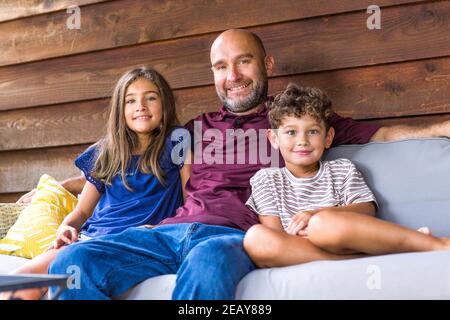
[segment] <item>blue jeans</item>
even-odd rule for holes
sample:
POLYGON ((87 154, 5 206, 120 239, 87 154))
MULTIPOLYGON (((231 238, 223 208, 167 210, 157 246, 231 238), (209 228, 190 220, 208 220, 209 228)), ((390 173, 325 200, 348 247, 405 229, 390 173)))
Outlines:
MULTIPOLYGON (((74 288, 65 290, 59 299, 107 299, 121 295, 134 286, 150 277, 167 274, 177 274, 176 286, 171 298, 184 300, 201 299, 234 299, 236 287, 242 278, 256 267, 243 249, 244 231, 226 227, 209 225, 198 223, 161 225, 153 229, 139 228, 130 228, 119 234, 109 235, 79 243, 72 244, 60 252, 49 268, 49 274, 65 274, 74 269, 79 270, 79 289, 74 288)), ((54 294, 55 288, 50 288, 50 294, 54 294)))

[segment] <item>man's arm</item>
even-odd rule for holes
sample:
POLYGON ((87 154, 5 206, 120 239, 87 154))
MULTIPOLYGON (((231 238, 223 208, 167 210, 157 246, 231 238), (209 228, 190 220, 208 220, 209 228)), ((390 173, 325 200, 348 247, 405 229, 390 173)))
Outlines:
POLYGON ((61 182, 60 182, 63 187, 70 192, 76 196, 78 196, 82 191, 86 182, 86 180, 84 176, 79 176, 75 177, 72 177, 61 182))
MULTIPOLYGON (((65 189, 76 196, 81 193, 86 182, 86 179, 82 176, 78 176, 76 177, 72 177, 61 182, 60 183, 65 189)), ((33 196, 36 193, 36 189, 33 189, 18 199, 16 203, 21 203, 26 204, 30 203, 33 196)))
POLYGON ((450 138, 450 120, 448 120, 443 122, 434 124, 427 126, 418 126, 398 125, 386 127, 382 127, 376 131, 376 133, 371 137, 370 141, 389 141, 412 138, 440 137, 445 137, 450 138))

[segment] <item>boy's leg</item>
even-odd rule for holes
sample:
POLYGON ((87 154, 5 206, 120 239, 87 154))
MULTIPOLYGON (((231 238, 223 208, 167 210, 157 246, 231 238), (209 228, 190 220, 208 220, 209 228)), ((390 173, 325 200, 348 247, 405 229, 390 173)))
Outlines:
MULTIPOLYGON (((60 254, 50 266, 49 273, 54 274, 64 274, 71 272, 73 280, 74 288, 65 290, 61 295, 60 299, 107 299, 119 296, 135 285, 149 278, 163 274, 176 273, 177 250, 181 247, 177 239, 182 239, 187 224, 178 224, 158 227, 153 229, 141 228, 131 228, 119 234, 105 236, 69 246, 60 254)), ((50 292, 54 293, 52 287, 50 292)))
MULTIPOLYGON (((12 272, 11 275, 28 274, 47 274, 49 264, 53 261, 56 256, 64 247, 61 247, 61 249, 52 249, 43 253, 36 257, 32 259, 12 272)), ((17 299, 18 298, 25 300, 35 300, 40 299, 47 290, 47 288, 39 288, 35 289, 30 289, 17 291, 13 293, 0 293, 0 300, 12 298, 13 297, 17 299)))
POLYGON ((272 229, 261 224, 259 224, 250 228, 247 232, 244 239, 244 247, 247 252, 256 265, 262 268, 267 267, 279 267, 305 263, 320 260, 335 260, 355 258, 360 256, 351 254, 345 255, 340 255, 331 253, 322 249, 315 245, 308 239, 300 236, 296 236, 288 234, 283 230, 278 230, 272 229))
POLYGON ((240 280, 248 273, 256 268, 256 267, 245 252, 242 245, 244 232, 236 229, 216 226, 211 226, 199 224, 198 230, 194 230, 195 234, 192 236, 192 240, 177 274, 177 279, 176 286, 173 293, 172 298, 178 300, 215 299, 234 299, 236 288, 240 280))
POLYGON ((351 212, 338 212, 330 210, 325 210, 318 213, 311 218, 308 225, 308 238, 314 244, 330 252, 338 253, 359 252, 374 255, 405 252, 429 251, 438 250, 450 250, 450 242, 448 238, 438 238, 431 235, 397 225, 393 223, 362 214, 351 212))

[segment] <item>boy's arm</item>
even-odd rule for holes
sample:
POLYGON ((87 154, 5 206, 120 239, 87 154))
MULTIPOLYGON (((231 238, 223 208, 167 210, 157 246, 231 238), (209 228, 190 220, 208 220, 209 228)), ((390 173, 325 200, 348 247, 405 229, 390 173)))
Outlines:
POLYGON ((280 219, 278 216, 268 215, 259 215, 259 220, 261 223, 262 224, 272 229, 280 230, 284 230, 280 219))
POLYGON ((376 207, 373 202, 364 202, 360 203, 354 203, 349 205, 336 207, 326 208, 321 209, 316 211, 319 212, 324 209, 336 211, 349 211, 353 212, 367 215, 371 216, 375 216, 376 208, 376 207))
POLYGON ((292 235, 307 236, 307 232, 306 229, 309 223, 310 218, 314 215, 324 210, 331 211, 350 211, 355 213, 364 214, 370 216, 375 216, 376 208, 374 202, 364 202, 360 203, 354 203, 349 205, 336 207, 327 207, 316 210, 306 211, 302 211, 295 215, 290 222, 286 230, 287 233, 292 235))

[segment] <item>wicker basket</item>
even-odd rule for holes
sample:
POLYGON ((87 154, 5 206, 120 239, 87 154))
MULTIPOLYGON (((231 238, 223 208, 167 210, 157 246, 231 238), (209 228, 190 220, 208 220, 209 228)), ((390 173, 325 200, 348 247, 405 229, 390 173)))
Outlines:
POLYGON ((0 203, 0 239, 4 238, 9 230, 15 222, 22 211, 27 205, 22 204, 10 203, 0 203))

